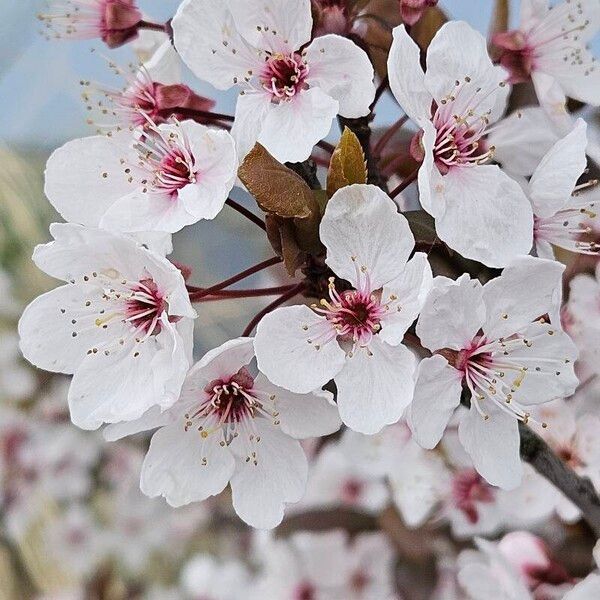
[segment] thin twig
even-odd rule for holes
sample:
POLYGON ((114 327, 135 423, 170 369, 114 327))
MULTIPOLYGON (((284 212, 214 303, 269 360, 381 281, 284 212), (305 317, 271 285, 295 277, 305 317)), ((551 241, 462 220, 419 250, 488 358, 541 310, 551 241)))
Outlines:
POLYGON ((377 159, 379 159, 385 147, 393 137, 397 131, 399 131, 408 120, 408 116, 404 115, 400 119, 390 126, 386 132, 380 138, 375 145, 373 149, 373 156, 377 159))
POLYGON ((398 195, 417 179, 419 170, 419 168, 417 168, 403 179, 403 181, 393 190, 389 194, 392 199, 398 195))
POLYGON ((298 294, 304 289, 305 285, 304 283, 299 283, 286 293, 281 296, 267 306, 254 317, 247 326, 242 334, 242 337, 248 337, 263 317, 298 294))
POLYGON ((252 222, 258 226, 264 231, 266 231, 266 225, 264 221, 259 217, 249 210, 237 202, 228 197, 225 203, 232 208, 252 222))
POLYGON ((190 300, 193 302, 210 295, 250 276, 273 265, 280 263, 283 260, 279 257, 275 256, 249 268, 223 281, 208 288, 201 289, 188 287, 188 290, 192 290, 190 294, 190 300))

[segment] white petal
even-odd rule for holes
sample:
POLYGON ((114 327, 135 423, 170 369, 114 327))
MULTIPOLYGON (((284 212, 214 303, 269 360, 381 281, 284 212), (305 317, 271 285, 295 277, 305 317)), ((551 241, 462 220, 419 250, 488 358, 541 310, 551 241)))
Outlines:
POLYGON ((321 239, 327 248, 327 263, 337 276, 350 281, 356 288, 364 276, 361 269, 369 276, 372 290, 378 289, 401 274, 414 247, 414 238, 406 218, 398 212, 397 207, 389 197, 377 187, 372 185, 356 184, 339 189, 328 202, 320 228, 321 239))
POLYGON ((561 296, 562 276, 565 266, 555 261, 525 256, 514 260, 503 271, 501 276, 488 282, 483 289, 483 296, 487 311, 487 318, 483 329, 489 339, 497 339, 515 333, 543 315, 548 314, 553 315, 560 304, 561 296))
POLYGON ((200 0, 185 0, 180 6, 172 21, 175 48, 183 60, 196 76, 219 89, 227 89, 234 85, 235 78, 242 82, 248 71, 258 70, 261 62, 255 50, 238 33, 226 1, 200 0))
POLYGON ((529 184, 529 195, 536 216, 547 217, 551 216, 569 204, 573 190, 587 163, 586 154, 587 138, 586 134, 587 126, 583 119, 578 119, 571 133, 554 144, 550 151, 546 154, 533 174, 529 184))
POLYGON ((490 120, 494 122, 503 111, 509 87, 500 88, 499 84, 507 78, 504 69, 493 65, 487 51, 487 43, 484 37, 467 23, 460 21, 450 21, 439 29, 428 48, 427 55, 427 68, 424 82, 426 87, 438 102, 455 92, 457 80, 466 88, 456 95, 456 99, 453 103, 453 110, 462 115, 461 108, 468 110, 475 102, 477 114, 484 114, 489 110, 493 110, 490 120), (475 100, 480 93, 482 98, 475 100), (471 80, 465 83, 467 77, 471 80))
POLYGON ((140 418, 133 421, 115 423, 107 425, 102 431, 103 436, 105 440, 110 442, 119 440, 129 436, 148 431, 154 430, 172 423, 180 417, 170 410, 164 411, 158 406, 154 406, 144 413, 140 418))
POLYGON ((423 359, 418 368, 413 401, 411 405, 409 421, 414 438, 421 447, 430 449, 435 447, 440 441, 448 423, 455 410, 459 406, 462 387, 462 375, 458 370, 450 366, 445 358, 439 355, 435 355, 430 358, 423 359))
POLYGON ((238 97, 235 114, 235 119, 231 130, 231 134, 235 140, 238 157, 242 160, 254 146, 258 139, 267 115, 272 107, 270 98, 268 94, 258 93, 247 93, 238 97))
POLYGON ((336 405, 332 402, 332 393, 325 391, 317 391, 307 394, 295 394, 272 384, 263 374, 259 374, 255 381, 255 388, 274 397, 275 408, 278 413, 276 419, 280 422, 281 430, 286 434, 296 439, 324 436, 336 431, 340 428, 341 423, 336 405))
POLYGON ((333 120, 338 112, 338 102, 317 87, 297 93, 290 101, 282 102, 276 105, 272 105, 265 118, 258 140, 279 162, 302 162, 309 157, 315 144, 329 133, 333 120))
POLYGON ((291 3, 287 0, 261 0, 260 2, 244 0, 227 0, 230 9, 238 29, 243 36, 255 47, 275 52, 289 52, 299 49, 311 39, 312 20, 310 0, 297 0, 291 3))
POLYGON ((307 62, 310 70, 307 80, 308 85, 319 87, 327 94, 339 102, 339 114, 348 118, 356 118, 367 115, 375 94, 375 87, 373 82, 374 74, 373 67, 366 53, 349 39, 336 35, 324 35, 316 38, 307 48, 305 52, 307 62))
POLYGON ((217 435, 210 436, 204 441, 194 427, 185 432, 183 417, 180 421, 159 429, 153 436, 142 467, 140 486, 143 493, 151 497, 163 496, 171 506, 180 506, 196 501, 200 501, 219 493, 225 488, 234 471, 234 459, 229 449, 221 446, 217 435))
POLYGON ((548 116, 555 124, 558 128, 565 127, 570 121, 570 117, 566 105, 566 96, 564 91, 559 82, 553 76, 541 71, 534 71, 531 76, 539 102, 548 116))
MULTIPOLYGON (((168 194, 144 192, 137 190, 132 193, 123 197, 112 204, 100 221, 100 226, 112 231, 123 232, 141 232, 154 231, 172 233, 180 231, 184 227, 199 220, 186 210, 186 204, 176 196, 172 197, 168 194)), ((195 188, 191 184, 188 188, 195 188)))
POLYGON ((459 425, 459 440, 472 459, 476 470, 491 484, 508 490, 516 488, 520 484, 522 476, 522 466, 519 453, 520 439, 517 420, 493 405, 484 403, 482 408, 489 417, 486 421, 473 406, 467 413, 463 415, 459 425))
POLYGON ((429 91, 425 88, 423 71, 420 62, 420 49, 406 31, 404 25, 400 25, 393 30, 393 41, 391 46, 387 64, 391 89, 397 101, 408 116, 415 122, 430 118, 432 97, 429 91))
POLYGON ((576 584, 575 587, 564 596, 563 600, 589 600, 593 598, 600 597, 600 576, 596 573, 592 573, 584 579, 576 584))
POLYGON ((73 140, 53 152, 47 162, 45 176, 45 193, 52 204, 65 220, 92 226, 97 226, 106 210, 118 199, 132 192, 138 185, 139 178, 134 177, 132 184, 128 180, 129 176, 120 160, 125 159, 128 164, 137 164, 132 153, 133 135, 129 130, 110 136, 94 136, 73 140))
POLYGON ((144 63, 144 69, 153 81, 166 85, 179 84, 182 82, 182 64, 178 54, 173 47, 171 40, 166 39, 147 62, 144 63))
POLYGON ((273 384, 298 393, 306 393, 318 389, 334 377, 342 368, 345 362, 345 354, 335 339, 321 346, 316 338, 320 329, 327 325, 326 320, 306 306, 292 306, 275 310, 264 317, 258 325, 254 344, 259 370, 265 374, 273 384), (307 343, 312 337, 314 344, 307 343))
POLYGON ((439 170, 434 161, 434 147, 436 142, 437 134, 435 127, 431 121, 427 120, 420 123, 423 131, 423 135, 421 139, 421 144, 424 154, 424 160, 419 169, 418 176, 419 201, 424 210, 435 217, 443 213, 446 207, 444 203, 439 201, 438 195, 443 192, 444 187, 443 178, 439 170))
POLYGON ((427 259, 427 255, 419 252, 406 264, 406 268, 399 276, 383 287, 382 294, 382 302, 388 305, 389 309, 382 320, 382 329, 379 333, 379 337, 388 344, 396 345, 402 342, 405 333, 418 316, 432 287, 433 279, 431 268, 427 259), (391 300, 394 296, 397 300, 391 300))
POLYGON ((298 502, 304 493, 308 469, 306 457, 299 443, 263 419, 255 419, 255 426, 261 440, 251 447, 256 453, 256 462, 249 457, 238 436, 230 446, 237 457, 235 471, 231 481, 233 506, 238 515, 248 524, 259 529, 269 529, 278 525, 283 518, 285 503, 298 502))
POLYGON ((96 429, 105 422, 112 423, 139 419, 152 406, 157 405, 165 409, 173 405, 178 398, 189 366, 187 349, 181 336, 173 326, 163 319, 161 332, 156 336, 151 336, 144 342, 139 344, 128 340, 121 346, 116 338, 111 346, 98 347, 98 352, 88 354, 75 373, 69 391, 68 401, 73 423, 84 429, 96 429))
POLYGON ((442 178, 443 188, 437 196, 436 202, 446 205, 444 213, 436 215, 436 229, 439 237, 451 247, 467 258, 473 259, 492 267, 501 267, 517 256, 529 254, 533 243, 533 217, 530 204, 519 184, 506 175, 496 166, 483 165, 470 168, 455 168, 442 178))
POLYGON ((472 280, 465 274, 456 281, 435 278, 433 288, 429 294, 422 309, 416 331, 423 345, 433 351, 444 348, 459 350, 468 347, 484 322, 486 314, 482 296, 482 286, 478 280, 472 280))
POLYGON ((86 307, 86 303, 92 301, 101 302, 102 290, 93 286, 67 284, 37 297, 25 310, 19 322, 20 348, 25 358, 34 365, 47 371, 71 374, 77 369, 85 357, 88 350, 107 338, 105 331, 93 325, 98 313, 91 307, 86 307))
MULTIPOLYGON (((526 406, 540 404, 554 399, 567 397, 573 394, 579 382, 574 372, 574 364, 578 354, 577 348, 569 336, 554 325, 546 323, 533 323, 523 331, 524 338, 529 341, 530 345, 523 344, 510 353, 510 360, 527 368, 524 376, 513 394, 514 400, 519 403, 526 406)), ((515 376, 514 372, 498 379, 503 379, 510 388, 515 376)))
POLYGON ((529 28, 540 22, 547 14, 549 10, 549 4, 548 0, 521 0, 520 23, 521 28, 529 28))
POLYGON ((549 151, 559 138, 559 133, 554 124, 542 108, 536 107, 526 107, 515 112, 494 126, 493 130, 488 137, 488 144, 495 147, 494 158, 509 172, 514 175, 529 176, 535 170, 545 153, 549 151))
POLYGON ((415 359, 411 352, 403 345, 391 346, 381 341, 375 336, 369 346, 369 352, 363 348, 358 348, 335 379, 338 390, 337 402, 342 420, 347 426, 355 431, 366 434, 375 434, 385 426, 397 422, 413 397, 413 375, 415 367, 415 359))

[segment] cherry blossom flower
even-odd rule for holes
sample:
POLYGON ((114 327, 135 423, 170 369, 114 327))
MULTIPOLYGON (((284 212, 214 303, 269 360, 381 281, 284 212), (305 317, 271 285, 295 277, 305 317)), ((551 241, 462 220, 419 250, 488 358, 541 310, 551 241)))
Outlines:
POLYGON ((114 72, 124 80, 125 86, 121 88, 114 88, 97 84, 88 80, 81 80, 82 98, 86 105, 88 117, 87 124, 96 126, 98 134, 126 128, 131 130, 136 127, 150 128, 151 124, 158 125, 168 122, 171 116, 184 121, 189 111, 209 111, 214 107, 215 101, 197 95, 190 87, 182 83, 182 63, 168 38, 139 68, 132 70, 123 69, 113 62, 109 63, 114 72))
POLYGON ((186 598, 206 598, 212 600, 235 600, 247 591, 251 583, 251 577, 246 567, 240 562, 232 559, 223 561, 218 561, 208 554, 196 554, 186 563, 181 574, 181 586, 186 598))
POLYGON ((211 129, 192 121, 175 122, 150 127, 150 131, 136 138, 130 131, 123 131, 110 136, 94 136, 70 141, 52 154, 47 163, 45 193, 52 204, 67 221, 128 233, 153 231, 173 233, 201 219, 212 219, 220 212, 235 181, 237 161, 233 140, 227 132, 211 129))
POLYGON ((493 43, 502 50, 501 63, 510 73, 511 84, 532 79, 539 100, 550 116, 559 121, 567 119, 566 100, 567 96, 595 106, 600 103, 597 91, 600 87, 600 69, 586 45, 600 28, 600 4, 595 0, 566 0, 550 9, 548 0, 523 0, 521 4, 521 21, 518 29, 493 36, 493 43))
POLYGON ((406 331, 418 314, 431 283, 431 271, 425 254, 419 253, 407 261, 414 247, 414 239, 405 217, 398 213, 393 201, 377 187, 368 185, 352 185, 341 189, 329 200, 320 228, 320 237, 327 249, 326 263, 339 278, 350 282, 352 290, 337 291, 334 279, 330 280, 330 298, 312 306, 296 306, 280 308, 265 316, 258 325, 255 344, 259 368, 273 382, 295 392, 304 393, 321 387, 331 379, 335 379, 338 393, 337 402, 342 421, 350 428, 363 433, 374 434, 387 424, 396 423, 412 398, 414 357, 402 343, 406 331))
POLYGON ((353 12, 352 1, 346 0, 311 0, 313 15, 313 36, 316 37, 331 34, 346 36, 352 30, 352 14, 353 12))
POLYGON ((142 15, 136 5, 134 0, 48 0, 48 12, 37 16, 47 26, 46 34, 48 38, 79 39, 90 39, 99 38, 103 40, 109 48, 114 48, 129 42, 137 36, 137 26, 142 20, 142 15))
POLYGON ((597 216, 594 200, 581 191, 597 183, 593 180, 576 186, 577 180, 586 168, 586 123, 579 118, 571 133, 553 145, 535 170, 527 187, 527 194, 532 204, 534 215, 534 241, 537 255, 544 258, 554 258, 552 246, 558 246, 574 252, 586 254, 598 254, 600 247, 595 241, 586 241, 585 236, 590 236, 592 229, 588 222, 597 216))
POLYGON ((503 68, 493 65, 487 53, 485 38, 464 22, 449 22, 439 29, 428 49, 426 73, 421 69, 419 49, 402 26, 396 27, 388 62, 391 89, 404 111, 422 129, 413 142, 413 151, 422 161, 418 176, 421 205, 435 218, 437 235, 451 247, 465 256, 495 267, 503 267, 514 257, 530 253, 532 242, 532 215, 531 208, 520 186, 494 165, 485 164, 493 158, 494 150, 484 139, 489 126, 499 118, 504 109, 508 92, 503 68))
POLYGON ((264 543, 261 554, 264 558, 264 567, 257 586, 257 598, 281 598, 306 599, 319 598, 353 600, 370 600, 374 599, 393 600, 398 597, 394 593, 393 577, 394 551, 383 534, 361 534, 356 536, 352 542, 348 542, 348 535, 343 530, 334 530, 323 533, 296 533, 287 540, 270 538, 264 543))
POLYGON ((230 483, 232 491, 234 509, 243 520, 257 528, 273 528, 283 519, 284 504, 299 501, 304 492, 307 473, 307 461, 298 439, 328 434, 338 429, 340 422, 328 392, 298 395, 274 386, 261 374, 254 378, 247 367, 254 358, 252 338, 237 338, 207 353, 189 372, 179 400, 171 409, 158 416, 154 409, 135 424, 111 427, 110 439, 140 431, 160 427, 153 437, 142 468, 141 490, 150 497, 163 496, 171 506, 180 506, 218 494, 230 483))
POLYGON ((33 260, 42 271, 68 283, 37 298, 25 310, 19 323, 21 349, 25 357, 36 366, 52 372, 74 374, 68 397, 72 421, 84 429, 97 429, 102 423, 136 419, 152 406, 167 408, 175 402, 190 364, 193 321, 195 317, 181 272, 164 258, 142 247, 130 238, 75 224, 53 224, 50 229, 55 241, 36 247, 33 260))
POLYGON ((229 0, 222 2, 207 0, 185 0, 173 20, 175 46, 184 61, 198 77, 223 90, 236 86, 240 91, 232 133, 236 140, 239 154, 242 159, 258 140, 280 162, 299 162, 308 158, 315 143, 326 136, 336 115, 353 118, 367 115, 374 97, 373 68, 365 52, 348 39, 333 35, 320 36, 307 46, 311 36, 312 21, 310 0, 299 0, 292 3, 281 0, 229 0))
POLYGON ((465 275, 454 281, 439 277, 422 310, 417 329, 422 344, 434 352, 433 357, 424 359, 419 366, 414 399, 411 409, 411 424, 417 443, 432 449, 439 441, 450 418, 459 404, 463 384, 471 393, 471 409, 460 419, 459 438, 478 472, 491 484, 507 489, 518 487, 522 476, 519 448, 518 420, 527 423, 530 418, 529 407, 572 394, 578 383, 572 366, 578 354, 574 344, 562 329, 557 314, 561 293, 561 275, 565 267, 553 261, 523 256, 510 264, 500 276, 483 285, 465 275))

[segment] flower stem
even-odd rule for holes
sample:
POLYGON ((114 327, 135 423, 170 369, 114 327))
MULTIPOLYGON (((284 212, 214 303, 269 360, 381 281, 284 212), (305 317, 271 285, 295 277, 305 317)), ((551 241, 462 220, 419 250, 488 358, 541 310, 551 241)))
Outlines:
POLYGON ((335 151, 335 146, 329 143, 324 140, 320 140, 316 145, 320 148, 331 154, 335 151))
POLYGON ((193 303, 204 297, 212 295, 219 291, 271 266, 282 262, 282 258, 275 256, 243 271, 242 272, 208 288, 195 288, 188 285, 188 290, 190 293, 190 299, 193 303))
POLYGON ((373 151, 373 156, 378 159, 381 155, 382 152, 385 147, 393 137, 397 131, 399 131, 408 120, 408 116, 404 115, 389 128, 381 137, 374 146, 373 151))
POLYGON ((253 318, 247 326, 242 334, 242 337, 248 337, 263 317, 287 301, 295 296, 304 289, 305 285, 303 282, 295 285, 286 293, 282 295, 264 308, 253 318))
POLYGON ((258 226, 264 231, 266 231, 266 225, 264 221, 259 217, 243 206, 230 198, 228 198, 225 203, 232 208, 238 212, 258 226))
MULTIPOLYGON (((281 294, 289 291, 298 284, 288 284, 286 285, 262 288, 257 288, 237 290, 219 290, 206 297, 202 297, 196 302, 208 302, 232 299, 239 299, 255 297, 261 297, 281 294)), ((204 288, 196 288, 188 287, 188 289, 191 293, 200 294, 204 292, 204 288)))
POLYGON ((386 74, 381 81, 375 93, 373 102, 370 107, 371 111, 375 108, 379 100, 389 85, 389 78, 387 74, 386 74))
POLYGON ((389 194, 392 199, 394 198, 407 188, 408 186, 416 180, 418 176, 419 168, 417 168, 402 180, 403 181, 393 190, 389 194))
POLYGON ((146 21, 144 20, 140 20, 135 27, 139 30, 141 29, 166 32, 167 28, 166 24, 155 23, 146 21))

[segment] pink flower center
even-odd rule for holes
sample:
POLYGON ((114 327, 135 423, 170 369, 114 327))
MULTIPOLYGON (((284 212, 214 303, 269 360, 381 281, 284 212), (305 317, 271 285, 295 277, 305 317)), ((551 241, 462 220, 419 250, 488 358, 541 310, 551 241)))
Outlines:
POLYGON ((47 14, 41 14, 37 17, 46 24, 47 31, 46 36, 59 38, 84 39, 100 38, 111 48, 119 46, 135 37, 137 33, 137 25, 142 19, 142 15, 133 0, 48 0, 49 10, 47 14))
POLYGON ((356 503, 360 498, 362 494, 364 487, 363 482, 357 479, 349 479, 344 481, 342 486, 341 493, 342 500, 347 503, 350 504, 356 503))
POLYGON ((494 493, 492 489, 474 469, 466 469, 455 474, 452 483, 452 498, 455 505, 465 516, 471 524, 477 523, 479 519, 479 514, 478 503, 492 503, 494 500, 494 493))
POLYGON ((385 312, 385 307, 381 305, 376 295, 364 290, 351 290, 338 294, 334 287, 330 285, 330 301, 322 300, 320 305, 324 308, 315 308, 316 312, 322 313, 333 326, 337 336, 343 340, 351 341, 361 346, 368 346, 374 334, 381 329, 380 321, 385 312))
POLYGON ((125 303, 125 320, 133 325, 138 330, 142 331, 148 335, 158 334, 161 330, 160 317, 166 308, 166 303, 155 282, 151 279, 146 279, 133 286, 131 294, 125 303))
POLYGON ((196 183, 199 175, 195 166, 195 159, 189 142, 182 129, 174 130, 174 128, 164 129, 152 126, 147 136, 140 139, 137 144, 140 161, 139 166, 148 173, 148 178, 141 182, 144 186, 142 191, 169 195, 176 199, 178 192, 188 185, 196 183))
POLYGON ((259 76, 263 89, 270 93, 274 102, 284 101, 293 98, 300 90, 305 89, 307 85, 305 81, 308 75, 309 68, 301 55, 297 53, 285 55, 280 53, 269 55, 259 76))
MULTIPOLYGON (((203 396, 195 411, 186 413, 184 429, 186 431, 195 426, 204 440, 212 434, 218 432, 222 435, 223 444, 228 444, 241 433, 245 434, 249 442, 260 441, 259 437, 254 430, 254 419, 258 417, 268 417, 275 425, 279 425, 277 418, 279 413, 275 409, 274 404, 275 396, 261 391, 254 386, 254 379, 246 367, 242 367, 238 372, 212 381, 206 385, 203 391, 203 396)), ((249 457, 256 458, 251 451, 249 457)))

